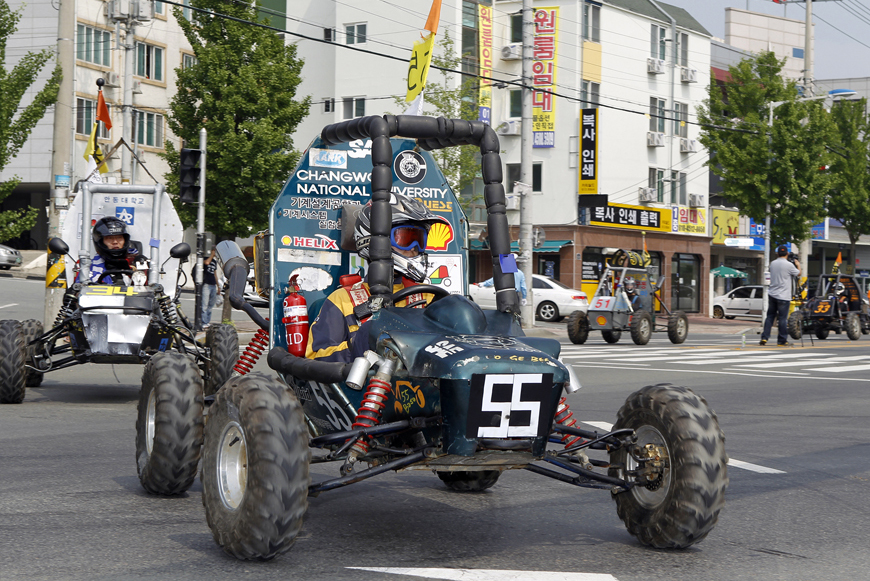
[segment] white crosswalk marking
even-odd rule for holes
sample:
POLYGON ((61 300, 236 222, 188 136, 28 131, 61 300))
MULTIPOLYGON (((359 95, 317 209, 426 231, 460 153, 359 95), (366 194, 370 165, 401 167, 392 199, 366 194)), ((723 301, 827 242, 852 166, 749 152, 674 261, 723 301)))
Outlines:
POLYGON ((546 571, 468 569, 434 568, 384 567, 346 567, 351 569, 432 579, 463 581, 618 581, 616 577, 608 574, 546 571))
POLYGON ((811 368, 807 371, 822 371, 830 373, 840 373, 844 372, 855 371, 870 370, 870 364, 865 365, 857 365, 841 367, 817 368, 811 368))
MULTIPOLYGON (((819 361, 806 362, 816 365, 833 365, 848 361, 869 360, 870 356, 854 356, 852 357, 833 357, 819 361)), ((793 367, 799 364, 799 362, 789 361, 779 362, 757 363, 742 365, 736 365, 736 367, 757 367, 766 368, 793 367)), ((814 356, 819 354, 810 354, 814 356)))

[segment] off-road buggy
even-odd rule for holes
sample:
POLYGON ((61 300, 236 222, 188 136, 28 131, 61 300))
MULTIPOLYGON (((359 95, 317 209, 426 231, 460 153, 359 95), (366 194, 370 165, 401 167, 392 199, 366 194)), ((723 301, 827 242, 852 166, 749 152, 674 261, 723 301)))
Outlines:
POLYGON ((590 300, 588 312, 576 311, 569 316, 567 326, 569 339, 576 344, 582 344, 586 342, 590 330, 600 330, 605 341, 612 344, 619 342, 623 332, 629 332, 634 344, 647 345, 653 332, 667 332, 670 341, 675 344, 682 344, 688 336, 689 324, 685 313, 681 311, 671 312, 658 294, 662 283, 653 281, 646 268, 642 268, 643 258, 635 252, 619 250, 613 257, 613 264, 607 265, 594 295, 590 300), (668 315, 665 323, 659 322, 661 315, 657 315, 654 306, 655 298, 668 315), (630 293, 625 290, 629 280, 635 291, 630 293))
POLYGON ((862 334, 870 334, 870 316, 866 302, 862 298, 862 294, 854 276, 845 274, 824 274, 820 276, 814 293, 789 315, 788 322, 789 335, 794 339, 801 339, 804 333, 811 333, 821 340, 826 339, 832 330, 839 335, 844 330, 850 340, 858 340, 862 334))
MULTIPOLYGON (((254 373, 231 378, 214 396, 206 422, 201 476, 206 519, 219 546, 240 559, 268 560, 290 549, 302 527, 309 497, 393 470, 431 470, 448 488, 465 493, 491 488, 508 469, 524 469, 576 486, 609 490, 629 531, 645 544, 662 548, 684 548, 705 538, 717 521, 728 480, 723 436, 716 417, 703 398, 688 389, 664 384, 648 386, 628 397, 609 433, 582 429, 573 418, 566 397, 581 388, 571 368, 560 361, 560 342, 552 339, 525 336, 519 322, 519 300, 515 291, 498 140, 492 128, 480 122, 404 116, 372 116, 328 126, 311 144, 271 210, 269 235, 261 237, 271 259, 267 277, 256 279, 270 288, 270 321, 252 317, 261 327, 261 348, 268 334, 268 364, 280 377, 254 373), (313 321, 323 299, 341 284, 340 277, 355 275, 362 264, 342 233, 353 229, 350 209, 371 200, 372 236, 366 274, 372 296, 355 311, 372 317, 360 328, 369 350, 351 363, 324 362, 290 355, 280 313, 291 276, 309 301, 309 319, 313 321), (428 150, 457 145, 480 147, 498 309, 484 311, 466 297, 467 236, 461 207, 428 150), (393 292, 393 265, 390 251, 391 191, 415 196, 450 220, 444 231, 430 233, 426 252, 431 254, 429 284, 393 292), (407 294, 422 292, 436 296, 428 306, 398 308, 393 305, 407 294), (337 465, 336 477, 312 483, 308 465, 329 462, 337 465)), ((233 307, 240 307, 248 266, 238 249, 225 242, 217 246, 233 307)), ((255 247, 259 266, 264 252, 255 247)))
MULTIPOLYGON (((171 495, 186 491, 194 481, 201 450, 203 415, 203 393, 212 393, 229 378, 238 353, 238 338, 232 325, 212 325, 204 341, 196 339, 191 322, 183 315, 179 301, 183 263, 192 250, 186 242, 173 246, 162 265, 157 242, 151 246, 150 262, 141 270, 106 270, 103 277, 111 277, 116 284, 96 284, 84 276, 65 291, 62 306, 51 328, 46 332, 41 321, 32 319, 21 322, 10 320, 0 321, 0 403, 21 403, 25 397, 25 388, 40 386, 44 374, 87 363, 108 364, 145 364, 137 423, 137 465, 141 484, 150 493, 171 495), (179 261, 174 294, 158 282, 163 267, 170 257, 179 261)), ((142 194, 142 186, 127 186, 86 184, 83 188, 82 248, 79 261, 81 272, 90 272, 90 249, 91 197, 93 193, 142 194)), ((154 186, 151 235, 152 241, 160 241, 159 198, 163 196, 163 186, 154 186)), ((70 247, 58 237, 49 241, 49 249, 56 255, 67 255, 70 247)))

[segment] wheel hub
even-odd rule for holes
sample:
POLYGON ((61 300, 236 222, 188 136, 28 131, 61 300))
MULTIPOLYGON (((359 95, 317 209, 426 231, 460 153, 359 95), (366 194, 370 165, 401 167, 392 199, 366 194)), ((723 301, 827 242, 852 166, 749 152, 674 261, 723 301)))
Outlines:
POLYGON ((153 449, 153 444, 156 428, 156 395, 153 389, 148 396, 146 423, 146 436, 145 441, 147 454, 151 456, 153 449))
POLYGON ((235 510, 240 506, 245 493, 247 480, 247 450, 245 436, 241 426, 236 422, 230 422, 225 428, 221 437, 219 446, 217 468, 221 502, 230 510, 235 510))
POLYGON ((637 485, 631 491, 639 503, 648 508, 654 508, 664 501, 671 487, 671 472, 669 458, 669 451, 664 436, 654 427, 645 424, 636 430, 638 440, 634 450, 627 457, 627 470, 634 475, 637 485))

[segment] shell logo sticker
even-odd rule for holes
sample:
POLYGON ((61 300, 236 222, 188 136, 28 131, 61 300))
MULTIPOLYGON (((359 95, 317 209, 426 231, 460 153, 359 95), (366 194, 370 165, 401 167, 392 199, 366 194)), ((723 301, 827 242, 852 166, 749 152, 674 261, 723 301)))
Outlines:
POLYGON ((452 226, 446 222, 437 222, 430 229, 427 240, 426 251, 433 251, 446 250, 450 242, 454 241, 454 234, 452 226))

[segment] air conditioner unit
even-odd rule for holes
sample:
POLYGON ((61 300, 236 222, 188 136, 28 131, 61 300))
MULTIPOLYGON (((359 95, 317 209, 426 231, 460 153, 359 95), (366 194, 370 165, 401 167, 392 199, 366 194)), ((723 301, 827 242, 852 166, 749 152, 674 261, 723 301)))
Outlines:
POLYGON ((521 134, 521 122, 516 120, 506 121, 497 126, 496 131, 497 134, 503 136, 517 136, 521 134))
POLYGON ((503 47, 501 54, 501 59, 507 61, 518 60, 522 59, 522 43, 512 43, 503 47))
POLYGON ((655 202, 657 199, 657 192, 655 188, 641 187, 639 190, 639 201, 643 203, 655 202))
POLYGON ((657 74, 663 74, 665 71, 665 61, 661 59, 652 58, 648 58, 647 61, 648 69, 648 73, 657 74))
POLYGON ((683 153, 693 153, 698 151, 698 141, 694 139, 682 138, 680 140, 680 151, 683 153))
POLYGON ((506 195, 506 210, 520 210, 521 206, 521 196, 517 195, 506 195))
POLYGON ((142 88, 141 81, 135 80, 133 82, 133 86, 132 90, 133 94, 142 94, 142 88))
POLYGON ((103 74, 103 78, 105 82, 105 87, 110 88, 115 88, 120 87, 120 78, 118 73, 108 71, 103 74))
POLYGON ((705 194, 689 194, 689 207, 705 207, 706 203, 705 194))
POLYGON ((697 69, 681 68, 681 81, 687 83, 693 83, 697 82, 697 69))
POLYGON ((155 11, 154 0, 134 0, 133 9, 133 13, 137 21, 150 21, 154 19, 155 11))
POLYGON ((651 131, 647 133, 647 141, 648 147, 664 147, 664 135, 663 133, 651 131))
POLYGON ((109 0, 105 6, 105 12, 107 19, 116 21, 125 20, 130 16, 130 0, 109 0))

